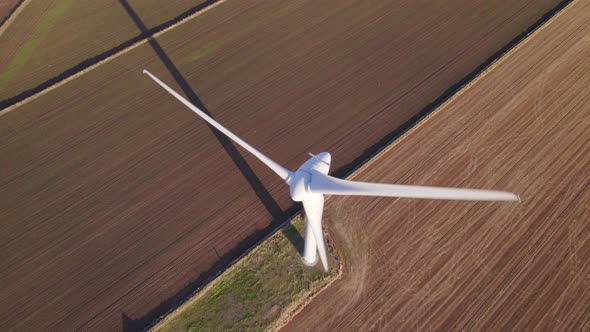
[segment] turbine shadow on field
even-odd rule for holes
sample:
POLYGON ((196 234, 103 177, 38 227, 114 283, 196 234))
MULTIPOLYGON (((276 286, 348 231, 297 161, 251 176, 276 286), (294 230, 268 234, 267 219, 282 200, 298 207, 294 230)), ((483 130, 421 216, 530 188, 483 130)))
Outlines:
MULTIPOLYGON (((225 136, 208 123, 207 125, 210 129, 242 174, 247 180, 254 191, 267 210, 275 220, 284 218, 284 213, 240 153, 230 139, 225 136)), ((190 102, 195 105, 209 116, 213 117, 206 107, 197 95, 172 61, 167 55, 155 38, 149 38, 148 42, 180 87, 190 102)), ((120 0, 120 2, 134 22, 143 33, 147 33, 147 28, 133 9, 126 0, 120 0)))
MULTIPOLYGON (((141 319, 133 320, 123 313, 122 318, 124 330, 136 330, 144 328, 194 292, 208 280, 217 274, 230 263, 240 257, 245 252, 267 235, 276 227, 277 221, 280 225, 289 215, 293 215, 297 207, 291 207, 287 211, 283 211, 248 164, 231 140, 218 131, 213 126, 206 124, 210 129, 254 191, 261 202, 272 217, 273 223, 265 229, 259 230, 241 242, 229 252, 219 257, 217 263, 206 272, 202 273, 197 280, 193 281, 177 294, 161 304, 141 319)), ((178 69, 154 37, 149 37, 148 42, 184 93, 188 100, 208 115, 213 117, 178 69)), ((118 0, 140 30, 142 35, 147 35, 149 30, 131 6, 126 0, 118 0)), ((303 241, 298 232, 287 232, 283 229, 285 235, 297 250, 302 251, 303 241)))

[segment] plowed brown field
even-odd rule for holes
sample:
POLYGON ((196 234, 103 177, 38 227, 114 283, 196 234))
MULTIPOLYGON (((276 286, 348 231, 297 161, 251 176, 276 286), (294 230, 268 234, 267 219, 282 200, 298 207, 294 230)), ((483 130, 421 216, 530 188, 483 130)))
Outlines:
POLYGON ((523 203, 476 203, 378 198, 332 198, 327 204, 328 225, 338 248, 345 256, 345 272, 342 278, 311 302, 285 329, 295 331, 436 330, 471 331, 590 330, 590 148, 590 2, 578 1, 488 73, 395 144, 375 161, 354 176, 356 180, 500 189, 518 192, 523 203))
POLYGON ((138 328, 144 326, 199 286, 284 220, 286 210, 293 207, 286 186, 269 170, 219 137, 140 72, 145 67, 198 103, 199 97, 215 118, 280 163, 294 169, 307 158, 306 152, 332 151, 336 174, 359 162, 359 158, 540 17, 558 1, 385 1, 381 2, 324 0, 320 1, 228 1, 150 42, 0 117, 0 154, 2 158, 0 182, 0 259, 0 328, 43 330, 138 328))
MULTIPOLYGON (((83 62, 110 51, 131 41, 142 33, 119 0, 98 0, 86 1, 64 0, 44 0, 31 2, 0 38, 0 102, 30 89, 34 88, 83 62)), ((206 0, 126 0, 142 18, 148 30, 170 20, 195 7, 199 8, 206 0)), ((5 4, 0 0, 0 21, 2 21, 2 12, 10 3, 17 1, 12 0, 5 4)))

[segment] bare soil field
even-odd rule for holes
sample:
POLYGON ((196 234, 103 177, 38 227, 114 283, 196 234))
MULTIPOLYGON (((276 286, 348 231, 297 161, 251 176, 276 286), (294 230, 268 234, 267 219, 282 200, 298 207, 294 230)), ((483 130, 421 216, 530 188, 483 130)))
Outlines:
MULTIPOLYGON (((0 117, 0 154, 4 161, 0 169, 1 266, 0 279, 0 329, 133 329, 144 327, 203 284, 285 220, 297 208, 288 197, 287 187, 269 170, 219 136, 141 73, 145 67, 207 110, 223 124, 286 167, 294 169, 307 158, 307 152, 332 151, 335 174, 342 174, 357 164, 384 139, 548 11, 558 1, 487 1, 483 4, 470 1, 446 1, 378 2, 325 0, 321 1, 258 2, 228 1, 165 34, 0 117)), ((138 14, 134 20, 138 28, 145 25, 138 14)))
POLYGON ((362 181, 501 189, 520 193, 523 203, 477 203, 378 198, 332 197, 327 205, 327 223, 338 250, 344 257, 345 271, 343 277, 311 302, 285 329, 296 331, 418 330, 473 331, 590 330, 590 146, 590 2, 578 1, 522 46, 397 142, 377 159, 355 174, 354 179, 362 181))
MULTIPOLYGON (((127 1, 111 0, 78 1, 70 0, 32 1, 0 38, 0 102, 28 90, 34 88, 72 68, 103 54, 126 45, 139 38, 142 33, 129 15, 122 3, 129 3, 140 16, 149 30, 194 8, 200 8, 210 1, 198 0, 133 0, 127 1)), ((17 1, 10 1, 5 5, 0 5, 0 18, 3 8, 9 7, 8 3, 17 1)))

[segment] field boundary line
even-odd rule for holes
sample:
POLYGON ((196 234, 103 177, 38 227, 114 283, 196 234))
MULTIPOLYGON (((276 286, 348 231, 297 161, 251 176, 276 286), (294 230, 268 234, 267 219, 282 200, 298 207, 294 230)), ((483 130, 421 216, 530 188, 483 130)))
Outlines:
MULTIPOLYGON (((138 47, 148 43, 151 38, 156 38, 177 27, 222 4, 228 0, 218 0, 173 24, 163 29, 146 36, 140 40, 121 50, 91 65, 36 93, 1 110, 0 111, 0 117, 18 108, 19 107, 37 99, 45 94, 54 90, 78 78, 91 71, 112 60, 133 50, 138 47)), ((24 0, 29 2, 32 0, 24 0)))
POLYGON ((388 151, 402 142, 406 139, 408 135, 417 130, 428 121, 448 107, 454 101, 468 91, 491 71, 513 56, 514 52, 518 51, 521 47, 525 45, 533 38, 551 24, 575 4, 580 0, 572 0, 560 10, 549 18, 538 27, 529 33, 519 42, 507 51, 501 56, 496 59, 480 72, 471 80, 458 89, 457 91, 430 112, 419 119, 402 133, 388 144, 384 145, 383 148, 378 151, 350 172, 345 178, 348 179, 354 179, 362 172, 376 161, 380 160, 388 151))
MULTIPOLYGON (((268 329, 270 331, 279 331, 289 323, 292 319, 306 308, 309 303, 325 291, 335 282, 342 279, 344 268, 344 261, 340 259, 338 266, 338 273, 332 277, 329 281, 314 292, 313 291, 315 290, 311 288, 309 292, 313 292, 310 296, 304 298, 304 300, 300 303, 294 303, 294 305, 297 305, 297 309, 289 316, 285 317, 280 317, 275 323, 270 325, 268 329)), ((333 247, 334 251, 338 250, 334 247, 333 247)))
POLYGON ((21 0, 8 14, 8 16, 1 22, 0 23, 0 36, 4 35, 3 34, 8 28, 11 24, 20 14, 27 6, 33 0, 21 0))

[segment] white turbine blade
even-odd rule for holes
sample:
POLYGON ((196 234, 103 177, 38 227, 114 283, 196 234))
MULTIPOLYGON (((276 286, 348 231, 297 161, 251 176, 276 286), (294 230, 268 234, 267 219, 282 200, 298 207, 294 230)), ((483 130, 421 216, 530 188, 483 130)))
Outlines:
POLYGON ((318 193, 334 195, 345 195, 378 196, 408 198, 440 199, 453 200, 501 201, 515 201, 520 200, 519 196, 513 193, 500 191, 469 189, 404 185, 371 183, 350 181, 339 179, 313 171, 309 190, 313 193, 318 193))
POLYGON ((145 69, 142 71, 176 98, 211 125, 217 129, 242 147, 254 155, 284 180, 288 182, 291 175, 291 172, 283 167, 254 148, 227 129, 213 119, 201 110, 187 100, 145 69))
POLYGON ((320 259, 325 270, 327 272, 329 268, 328 265, 327 253, 325 243, 323 236, 322 227, 322 218, 324 201, 324 197, 320 194, 321 195, 313 195, 312 198, 302 202, 305 210, 307 221, 311 226, 312 232, 317 245, 317 248, 319 253, 320 259))

